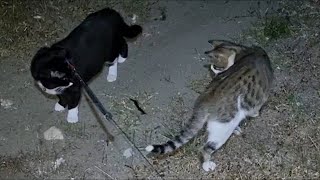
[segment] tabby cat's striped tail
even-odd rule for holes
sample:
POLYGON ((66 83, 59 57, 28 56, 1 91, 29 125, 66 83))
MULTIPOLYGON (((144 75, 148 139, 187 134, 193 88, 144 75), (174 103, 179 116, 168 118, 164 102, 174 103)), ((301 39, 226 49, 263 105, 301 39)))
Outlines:
POLYGON ((195 118, 195 116, 192 117, 190 121, 184 129, 179 133, 181 134, 177 136, 163 144, 154 145, 150 145, 145 148, 146 151, 159 154, 165 154, 174 151, 188 142, 194 137, 195 137, 197 133, 201 130, 207 120, 207 118, 195 118))

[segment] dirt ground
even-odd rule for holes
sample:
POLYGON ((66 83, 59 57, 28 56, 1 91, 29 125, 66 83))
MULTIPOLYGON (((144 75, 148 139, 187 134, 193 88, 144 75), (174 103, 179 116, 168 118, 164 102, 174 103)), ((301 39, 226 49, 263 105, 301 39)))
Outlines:
POLYGON ((320 52, 319 28, 320 24, 320 2, 316 0, 308 1, 249 1, 227 0, 211 1, 207 0, 189 1, 162 0, 158 1, 136 0, 94 0, 90 1, 78 0, 35 1, 1 0, 0 5, 0 85, 0 179, 126 179, 131 178, 154 179, 158 176, 135 150, 131 157, 125 157, 127 151, 130 146, 119 132, 110 123, 106 123, 84 95, 80 107, 80 122, 70 125, 66 121, 66 112, 59 113, 52 110, 57 98, 44 96, 35 86, 29 69, 31 59, 38 48, 63 38, 67 34, 89 13, 105 7, 112 7, 121 12, 128 23, 135 21, 143 26, 144 32, 136 41, 129 44, 129 59, 118 67, 118 80, 110 84, 106 80, 106 69, 95 79, 89 85, 102 102, 113 114, 117 122, 141 150, 148 144, 164 142, 177 133, 189 118, 195 99, 210 80, 208 70, 203 67, 207 62, 203 52, 209 49, 208 39, 225 39, 249 45, 254 44, 264 47, 271 58, 275 72, 275 84, 270 98, 259 117, 245 121, 241 126, 243 131, 242 136, 234 136, 212 157, 218 166, 214 171, 207 173, 200 168, 199 151, 204 140, 201 134, 188 144, 175 153, 164 157, 147 157, 158 171, 164 175, 164 179, 273 179, 277 178, 296 179, 320 179, 320 52), (61 130, 64 138, 60 140, 44 140, 44 132, 53 126, 61 130), (106 142, 107 137, 102 127, 101 121, 115 137, 114 142, 106 142), (142 115, 129 98, 137 99, 147 114, 142 115))

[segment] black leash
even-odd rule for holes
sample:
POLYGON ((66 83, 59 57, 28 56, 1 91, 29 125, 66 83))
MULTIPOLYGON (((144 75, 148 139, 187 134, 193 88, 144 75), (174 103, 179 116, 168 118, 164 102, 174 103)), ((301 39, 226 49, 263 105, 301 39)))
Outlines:
POLYGON ((74 66, 72 65, 68 59, 65 60, 68 65, 68 66, 72 71, 76 78, 78 79, 85 89, 90 98, 93 102, 98 108, 105 118, 105 119, 109 121, 124 135, 127 140, 139 153, 150 166, 157 174, 162 180, 163 178, 163 176, 156 170, 152 164, 144 155, 135 144, 131 141, 129 137, 120 127, 114 120, 112 114, 106 110, 102 104, 87 84, 87 83, 83 81, 83 80, 76 70, 74 66))

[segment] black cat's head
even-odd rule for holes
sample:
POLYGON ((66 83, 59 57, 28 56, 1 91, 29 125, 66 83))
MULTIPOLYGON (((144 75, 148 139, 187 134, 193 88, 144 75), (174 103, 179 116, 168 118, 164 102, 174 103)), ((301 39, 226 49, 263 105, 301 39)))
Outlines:
POLYGON ((32 76, 42 91, 47 92, 45 93, 55 95, 60 94, 66 89, 73 85, 72 78, 72 73, 70 69, 69 70, 68 65, 65 60, 71 58, 70 54, 67 50, 63 48, 51 47, 44 47, 39 50, 33 58, 31 64, 31 72, 32 76))

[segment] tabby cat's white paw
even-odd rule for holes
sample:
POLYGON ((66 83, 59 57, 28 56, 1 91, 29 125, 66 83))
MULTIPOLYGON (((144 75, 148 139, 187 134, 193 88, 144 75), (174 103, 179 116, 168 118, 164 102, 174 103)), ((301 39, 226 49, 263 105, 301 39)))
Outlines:
POLYGON ((251 117, 254 117, 252 118, 257 117, 260 115, 259 111, 257 112, 253 112, 255 113, 251 114, 251 117))
POLYGON ((242 131, 240 127, 238 126, 234 129, 233 133, 236 135, 241 135, 242 131))
POLYGON ((216 168, 216 164, 212 161, 205 161, 207 162, 203 162, 202 167, 204 171, 209 172, 207 171, 212 171, 216 168))
POLYGON ((107 79, 108 82, 114 82, 117 78, 117 76, 113 74, 108 74, 107 79))
POLYGON ((62 106, 57 102, 55 105, 54 110, 58 112, 64 111, 65 109, 66 108, 62 106))

